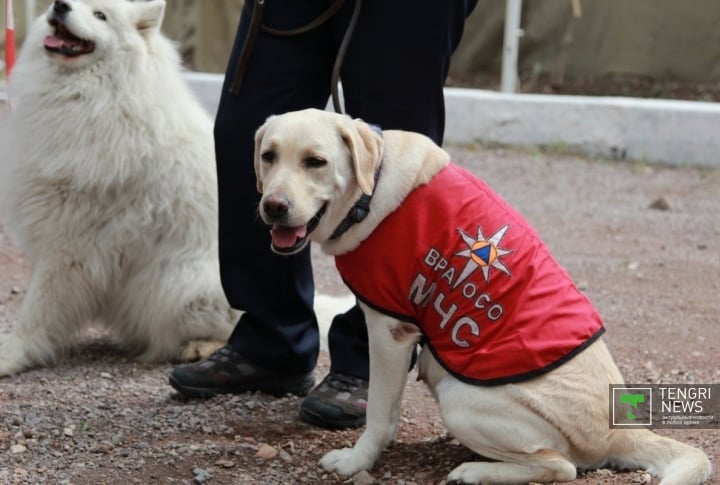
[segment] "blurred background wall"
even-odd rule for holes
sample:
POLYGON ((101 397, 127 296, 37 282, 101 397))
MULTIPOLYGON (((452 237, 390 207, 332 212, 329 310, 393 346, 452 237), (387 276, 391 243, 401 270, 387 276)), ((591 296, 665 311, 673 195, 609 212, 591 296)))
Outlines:
MULTIPOLYGON (((692 81, 720 81, 720 0, 578 0, 579 11, 574 12, 572 0, 524 0, 521 24, 525 34, 520 41, 519 71, 526 73, 532 71, 562 75, 576 76, 612 74, 629 74, 647 76, 660 79, 672 79, 692 81)), ((501 0, 479 0, 478 6, 469 20, 463 41, 455 57, 454 72, 469 73, 480 70, 499 71, 500 65, 505 2, 501 0)))

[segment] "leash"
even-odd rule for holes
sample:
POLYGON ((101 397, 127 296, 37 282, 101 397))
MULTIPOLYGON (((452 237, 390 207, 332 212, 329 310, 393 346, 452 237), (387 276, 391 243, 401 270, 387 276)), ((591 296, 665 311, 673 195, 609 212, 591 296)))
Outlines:
MULTIPOLYGON (((253 50, 256 38, 260 30, 268 34, 279 37, 290 37, 306 33, 320 26, 334 16, 343 5, 344 0, 337 0, 326 9, 321 15, 304 25, 296 28, 284 30, 272 28, 262 23, 262 16, 266 0, 256 0, 254 5, 249 27, 229 91, 232 94, 237 95, 242 85, 250 57, 253 50)), ((351 18, 340 45, 334 64, 331 77, 331 90, 333 107, 336 112, 342 114, 342 109, 339 98, 338 88, 342 64, 359 16, 362 0, 356 0, 351 18)))

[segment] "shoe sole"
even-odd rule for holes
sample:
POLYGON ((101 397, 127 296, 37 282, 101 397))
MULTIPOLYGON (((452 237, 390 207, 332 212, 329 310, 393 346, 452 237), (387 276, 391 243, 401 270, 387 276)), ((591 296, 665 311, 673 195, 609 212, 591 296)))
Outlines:
POLYGON ((316 413, 307 410, 301 407, 300 412, 300 418, 304 421, 310 424, 324 428, 337 430, 342 429, 353 429, 365 425, 366 421, 365 416, 343 420, 330 420, 316 413))
POLYGON ((311 391, 315 384, 315 377, 308 377, 299 382, 285 383, 262 384, 258 383, 252 385, 219 387, 214 388, 196 387, 181 384, 172 374, 169 378, 169 384, 177 391, 184 396, 202 398, 209 398, 216 395, 227 394, 238 394, 259 391, 276 397, 280 397, 289 394, 300 396, 305 396, 311 391))

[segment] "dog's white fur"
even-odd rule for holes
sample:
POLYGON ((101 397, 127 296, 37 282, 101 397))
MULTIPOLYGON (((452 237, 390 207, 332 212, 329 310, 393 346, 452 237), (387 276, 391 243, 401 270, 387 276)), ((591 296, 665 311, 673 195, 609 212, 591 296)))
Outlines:
POLYGON ((184 83, 176 47, 160 33, 165 1, 131 2, 124 0, 67 0, 66 26, 77 36, 95 42, 93 53, 72 58, 45 51, 43 39, 54 31, 47 21, 53 16, 53 6, 35 22, 23 46, 9 86, 14 108, 5 130, 2 189, 6 199, 9 223, 32 266, 31 282, 13 333, 0 336, 0 376, 16 373, 33 366, 49 364, 75 344, 77 336, 94 321, 107 327, 121 347, 144 361, 189 360, 204 357, 226 342, 238 315, 229 307, 221 287, 217 258, 217 205, 212 122, 184 83))
MULTIPOLYGON (((447 480, 469 483, 512 483, 570 481, 576 479, 576 469, 609 466, 643 468, 662 477, 662 485, 688 485, 702 483, 710 474, 711 464, 702 451, 643 429, 608 429, 608 384, 624 382, 603 340, 598 340, 570 361, 542 376, 520 383, 487 387, 465 384, 448 373, 427 350, 419 356, 420 374, 436 396, 443 419, 451 434, 475 452, 498 462, 465 462, 450 473, 447 480)), ((448 154, 422 135, 398 131, 385 131, 380 138, 365 123, 345 116, 308 109, 271 118, 257 131, 255 159, 259 190, 264 194, 259 209, 265 222, 293 227, 304 225, 324 204, 328 207, 317 228, 308 236, 329 254, 336 255, 353 249, 418 185, 426 182, 450 160, 448 154), (370 215, 336 240, 327 239, 362 192, 369 193, 373 190, 373 175, 382 158, 382 180, 372 198, 370 215), (288 209, 282 218, 274 210, 280 200, 288 209)), ((417 343, 418 331, 413 325, 399 321, 361 304, 367 320, 370 346, 370 376, 367 427, 353 448, 331 451, 320 460, 324 469, 348 476, 370 468, 396 434, 400 412, 399 408, 412 350, 417 343)))

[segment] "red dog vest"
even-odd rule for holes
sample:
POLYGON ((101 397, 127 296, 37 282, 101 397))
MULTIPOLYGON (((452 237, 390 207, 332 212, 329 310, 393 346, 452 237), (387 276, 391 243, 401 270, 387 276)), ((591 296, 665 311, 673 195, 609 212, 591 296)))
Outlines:
POLYGON ((435 357, 451 374, 468 383, 491 385, 525 380, 556 368, 591 344, 604 330, 601 318, 587 298, 575 286, 567 273, 552 256, 546 246, 524 218, 480 179, 452 163, 436 175, 429 183, 414 190, 397 210, 390 214, 367 239, 351 252, 335 257, 336 265, 345 282, 360 300, 379 311, 418 325, 435 357))

